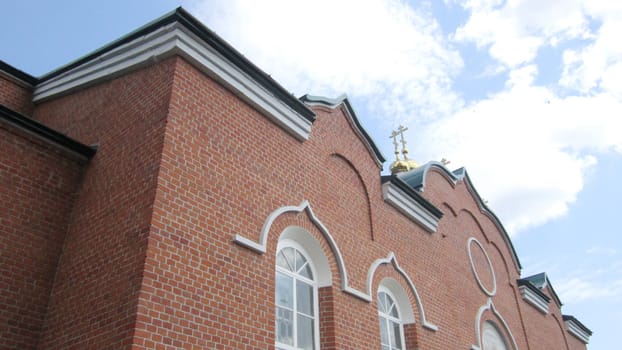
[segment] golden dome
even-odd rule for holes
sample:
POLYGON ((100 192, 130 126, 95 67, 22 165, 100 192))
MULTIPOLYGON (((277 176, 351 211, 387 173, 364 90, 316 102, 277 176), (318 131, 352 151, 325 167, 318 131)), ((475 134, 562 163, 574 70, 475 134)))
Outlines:
POLYGON ((401 160, 395 160, 391 165, 390 169, 392 174, 403 172, 410 170, 408 162, 401 160))

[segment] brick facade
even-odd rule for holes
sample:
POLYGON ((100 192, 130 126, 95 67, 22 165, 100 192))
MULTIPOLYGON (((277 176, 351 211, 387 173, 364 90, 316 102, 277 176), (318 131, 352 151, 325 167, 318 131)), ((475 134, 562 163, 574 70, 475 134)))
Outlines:
MULTIPOLYGON (((201 26, 194 34, 220 52, 217 56, 239 68, 235 73, 262 86, 256 96, 271 95, 262 100, 231 80, 190 51, 174 50, 132 66, 124 66, 110 76, 98 76, 81 87, 60 82, 62 75, 45 76, 34 90, 32 111, 2 94, 0 102, 86 145, 97 145, 97 154, 86 163, 71 158, 50 145, 30 142, 28 136, 3 127, 1 174, 2 221, 2 288, 0 302, 9 312, 0 312, 0 340, 2 347, 28 349, 273 349, 275 345, 275 265, 279 240, 298 239, 326 260, 326 284, 318 287, 320 348, 325 349, 379 349, 380 339, 376 293, 380 284, 399 289, 413 321, 403 325, 406 349, 467 349, 481 345, 478 333, 483 322, 493 321, 511 349, 585 349, 585 344, 568 331, 558 305, 551 300, 546 315, 526 302, 519 292, 520 266, 502 226, 472 189, 471 180, 432 163, 423 174, 426 189, 409 195, 443 212, 433 233, 386 201, 382 188, 390 183, 380 177, 382 168, 372 142, 361 129, 347 102, 305 105, 281 96, 282 89, 201 26), (308 112, 315 117, 308 135, 292 130, 291 121, 308 112), (282 119, 261 101, 280 102, 293 119, 282 119), (15 304, 16 294, 32 285, 31 294, 15 304), (29 261, 44 256, 36 265, 29 261)), ((155 33, 172 23, 195 22, 182 9, 141 30, 140 35, 155 33)), ((132 36, 120 40, 116 45, 132 45, 132 36)), ((80 62, 65 74, 80 74, 80 62)), ((101 53, 113 51, 115 46, 103 48, 101 53)))

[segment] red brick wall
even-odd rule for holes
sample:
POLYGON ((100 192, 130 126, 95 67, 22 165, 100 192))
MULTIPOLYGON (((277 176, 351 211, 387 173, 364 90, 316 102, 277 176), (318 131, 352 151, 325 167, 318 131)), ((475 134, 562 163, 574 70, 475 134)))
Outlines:
POLYGON ((25 83, 21 84, 10 78, 0 72, 0 104, 2 104, 13 110, 25 115, 30 115, 33 107, 32 100, 32 87, 27 87, 25 83))
MULTIPOLYGON (((491 218, 482 212, 464 182, 453 185, 436 170, 429 172, 424 196, 445 213, 437 233, 430 234, 383 201, 379 169, 341 109, 315 108, 317 118, 308 141, 299 142, 219 84, 180 58, 173 58, 38 106, 33 115, 41 121, 87 144, 99 144, 99 151, 88 167, 74 203, 39 345, 41 349, 82 348, 112 349, 193 348, 222 349, 268 349, 274 347, 274 286, 275 254, 280 233, 291 225, 303 227, 319 242, 329 261, 333 286, 321 288, 322 347, 338 349, 378 349, 380 342, 375 294, 382 277, 392 277, 407 291, 417 322, 407 328, 408 348, 437 349, 468 348, 476 343, 475 320, 479 309, 489 301, 475 280, 469 261, 467 243, 470 236, 478 239, 491 262, 497 285, 493 308, 485 312, 482 318, 499 322, 502 315, 519 348, 548 349, 544 334, 531 335, 527 322, 552 322, 523 316, 531 312, 518 293, 516 282, 518 275, 509 249, 491 218), (400 266, 416 286, 428 321, 440 327, 437 333, 424 327, 415 296, 393 265, 384 264, 375 271, 371 304, 341 291, 342 277, 325 236, 305 212, 284 214, 275 220, 268 236, 266 254, 258 254, 233 242, 235 233, 256 241, 268 215, 280 207, 299 204, 308 199, 315 214, 329 231, 340 250, 347 270, 349 286, 365 293, 368 270, 373 263, 393 252, 400 266)), ((486 271, 488 264, 482 254, 474 253, 475 270, 486 271)), ((492 284, 492 278, 483 272, 483 284, 492 284)))
POLYGON ((49 297, 68 222, 82 170, 81 162, 36 138, 0 121, 0 349, 35 349, 44 320, 49 297))
MULTIPOLYGON (((308 141, 297 141, 226 89, 182 60, 178 60, 176 70, 149 240, 134 343, 138 349, 149 349, 161 343, 169 347, 192 347, 216 349, 266 349, 274 347, 274 258, 279 234, 291 224, 308 230, 322 245, 331 265, 333 280, 332 293, 322 290, 322 307, 333 311, 327 338, 322 340, 323 346, 341 349, 376 349, 380 346, 376 306, 340 291, 341 277, 325 238, 305 213, 284 215, 275 221, 269 235, 266 254, 258 254, 232 242, 235 233, 256 241, 267 217, 275 209, 309 200, 315 214, 330 232, 342 253, 351 287, 364 291, 368 269, 375 260, 394 252, 400 265, 413 281, 421 297, 428 321, 440 326, 437 333, 421 326, 421 316, 411 295, 417 323, 409 329, 409 342, 426 349, 467 348, 476 343, 475 320, 478 309, 489 300, 477 285, 468 260, 467 240, 473 236, 482 244, 490 259, 496 276, 497 292, 493 298, 494 310, 487 311, 482 319, 505 320, 519 348, 527 348, 526 332, 519 308, 523 303, 516 286, 518 275, 509 249, 491 218, 482 213, 463 181, 454 186, 433 170, 428 176, 425 196, 446 213, 437 233, 429 234, 383 201, 378 168, 340 109, 315 108, 318 116, 308 141)), ((538 337, 528 342, 532 349, 544 349, 538 337)), ((478 269, 487 268, 480 256, 474 259, 478 269)), ((375 298, 378 283, 375 278, 372 290, 375 298)), ((395 278, 407 289, 406 281, 395 278)))
POLYGON ((34 112, 35 117, 46 124, 86 144, 99 144, 98 152, 89 165, 76 200, 50 301, 47 317, 39 345, 39 349, 117 349, 130 348, 136 317, 137 300, 143 276, 143 267, 162 146, 175 59, 171 59, 64 97, 42 103, 34 112))

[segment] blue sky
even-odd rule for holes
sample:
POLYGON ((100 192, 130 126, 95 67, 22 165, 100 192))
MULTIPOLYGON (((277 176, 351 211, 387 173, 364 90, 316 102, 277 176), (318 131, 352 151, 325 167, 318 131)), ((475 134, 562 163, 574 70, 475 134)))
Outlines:
POLYGON ((622 213, 617 199, 622 198, 622 186, 617 178, 622 172, 622 45, 618 35, 622 32, 622 2, 602 0, 516 0, 374 1, 198 1, 19 1, 3 3, 4 18, 0 23, 0 59, 38 77, 71 61, 182 5, 297 96, 306 93, 333 97, 346 92, 363 124, 391 162, 392 151, 388 136, 399 124, 407 125, 410 155, 421 163, 447 157, 450 168, 465 166, 478 189, 511 234, 523 266, 523 276, 546 271, 564 304, 563 312, 575 316, 594 331, 589 349, 610 349, 616 344, 622 319, 622 235, 614 220, 622 213))

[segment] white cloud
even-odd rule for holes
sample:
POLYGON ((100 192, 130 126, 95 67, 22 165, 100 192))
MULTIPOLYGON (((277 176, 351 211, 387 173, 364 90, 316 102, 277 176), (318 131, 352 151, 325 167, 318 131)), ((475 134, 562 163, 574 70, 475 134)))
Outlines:
POLYGON ((559 294, 561 300, 565 303, 577 304, 580 302, 605 298, 610 299, 619 300, 622 296, 622 280, 617 280, 602 282, 598 282, 583 278, 576 277, 554 284, 554 287, 559 294))
POLYGON ((593 43, 585 47, 569 49, 564 52, 564 71, 560 83, 565 86, 585 93, 597 91, 606 91, 622 98, 622 63, 622 45, 620 39, 620 33, 622 33, 622 5, 617 2, 610 2, 620 7, 616 10, 611 8, 612 12, 619 15, 617 17, 605 16, 593 43))
POLYGON ((596 255, 613 256, 617 254, 617 250, 615 248, 602 246, 593 246, 586 250, 586 254, 596 255))
POLYGON ((255 1, 198 1, 194 3, 192 11, 213 29, 286 87, 299 95, 306 93, 334 96, 344 93, 370 99, 370 107, 379 113, 378 120, 386 119, 387 114, 399 120, 400 115, 448 113, 462 102, 451 89, 452 76, 462 68, 462 61, 458 52, 449 47, 436 21, 422 9, 415 9, 400 0, 367 1, 353 0, 342 1, 320 0, 312 2, 287 0, 255 1))
POLYGON ((589 26, 589 22, 585 15, 583 0, 512 0, 508 1, 458 1, 466 10, 470 11, 470 16, 466 23, 455 32, 455 39, 459 41, 471 41, 475 43, 481 48, 488 47, 490 56, 511 68, 533 61, 539 49, 544 45, 556 46, 560 41, 576 38, 588 38, 592 35, 589 26))
POLYGON ((465 164, 479 192, 500 217, 508 231, 512 234, 565 214, 583 187, 585 171, 596 164, 597 153, 615 150, 622 153, 622 103, 608 94, 593 96, 559 96, 549 89, 532 85, 534 76, 537 72, 533 66, 528 66, 511 73, 505 90, 486 99, 472 103, 454 115, 428 124, 417 141, 416 149, 425 150, 427 159, 449 158, 453 164, 465 164))
POLYGON ((359 111, 365 110, 365 124, 383 150, 390 149, 386 135, 378 134, 400 123, 410 125, 411 155, 421 162, 448 157, 455 166, 465 165, 480 192, 499 216, 511 234, 564 215, 583 187, 585 173, 595 165, 601 152, 622 152, 622 79, 618 78, 622 72, 620 45, 614 41, 619 32, 612 15, 611 1, 585 1, 495 0, 457 1, 471 13, 465 24, 457 30, 453 39, 473 41, 498 61, 488 66, 503 66, 510 76, 503 88, 484 99, 464 102, 470 91, 454 91, 453 83, 464 67, 460 53, 443 34, 427 7, 415 8, 401 0, 345 1, 319 0, 312 3, 291 0, 249 1, 201 1, 195 0, 190 11, 297 96, 305 93, 335 96, 344 92, 367 105, 354 107, 359 111), (538 71, 535 61, 539 48, 578 38, 583 44, 565 52, 561 86, 537 86, 538 71), (594 19, 603 24, 595 31, 594 19))

